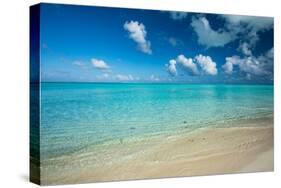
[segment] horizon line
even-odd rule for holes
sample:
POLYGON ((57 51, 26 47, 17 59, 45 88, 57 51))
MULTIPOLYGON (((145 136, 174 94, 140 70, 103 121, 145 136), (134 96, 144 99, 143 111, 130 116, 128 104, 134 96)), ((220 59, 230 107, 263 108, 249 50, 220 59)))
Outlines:
POLYGON ((100 82, 82 81, 84 82, 78 81, 42 81, 38 82, 30 82, 31 84, 34 83, 70 83, 68 84, 72 83, 91 84, 188 84, 193 85, 191 84, 202 85, 216 85, 214 84, 223 85, 274 85, 274 82, 270 83, 238 83, 240 82, 232 83, 223 83, 219 82, 215 83, 200 83, 196 82, 192 83, 182 82, 100 82))

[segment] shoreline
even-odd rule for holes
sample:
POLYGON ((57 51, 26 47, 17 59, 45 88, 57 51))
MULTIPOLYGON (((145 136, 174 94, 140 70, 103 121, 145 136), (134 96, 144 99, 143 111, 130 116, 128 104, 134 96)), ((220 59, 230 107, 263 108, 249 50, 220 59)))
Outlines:
POLYGON ((106 145, 98 145, 88 148, 86 152, 81 151, 72 155, 55 158, 42 163, 42 184, 63 184, 127 180, 190 176, 250 172, 273 171, 273 118, 269 118, 264 121, 253 121, 249 122, 248 126, 244 125, 235 127, 215 127, 199 128, 190 132, 187 131, 179 134, 172 134, 169 136, 156 136, 141 140, 137 140, 121 143, 113 143, 106 145))

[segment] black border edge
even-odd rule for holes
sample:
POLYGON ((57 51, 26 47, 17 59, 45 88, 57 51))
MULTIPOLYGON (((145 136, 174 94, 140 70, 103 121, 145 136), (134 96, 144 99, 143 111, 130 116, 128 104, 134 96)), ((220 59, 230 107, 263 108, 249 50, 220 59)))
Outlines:
POLYGON ((29 181, 39 185, 41 184, 40 156, 40 4, 36 4, 29 7, 29 24, 30 32, 29 30, 30 49, 29 78, 30 81, 29 86, 29 100, 30 98, 29 105, 29 113, 30 111, 29 119, 30 123, 29 124, 29 153, 30 157, 29 162, 29 181))

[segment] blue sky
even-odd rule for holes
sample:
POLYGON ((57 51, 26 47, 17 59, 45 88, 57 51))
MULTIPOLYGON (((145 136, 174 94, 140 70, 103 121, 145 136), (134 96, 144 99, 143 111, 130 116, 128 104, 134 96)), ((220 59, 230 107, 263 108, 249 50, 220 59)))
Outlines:
POLYGON ((169 82, 192 83, 273 83, 273 18, 262 17, 238 16, 191 13, 145 10, 63 5, 51 4, 41 4, 41 81, 99 82, 169 82))

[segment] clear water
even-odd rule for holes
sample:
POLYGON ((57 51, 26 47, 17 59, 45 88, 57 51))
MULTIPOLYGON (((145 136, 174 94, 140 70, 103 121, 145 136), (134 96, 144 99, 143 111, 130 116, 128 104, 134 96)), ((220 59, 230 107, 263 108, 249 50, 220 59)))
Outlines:
POLYGON ((194 128, 211 125, 217 122, 225 122, 234 120, 273 116, 273 85, 196 85, 174 84, 105 84, 83 83, 42 83, 41 88, 41 155, 43 159, 59 156, 80 150, 94 144, 98 144, 110 140, 153 134, 160 134, 164 132, 180 129, 184 127, 194 128))

